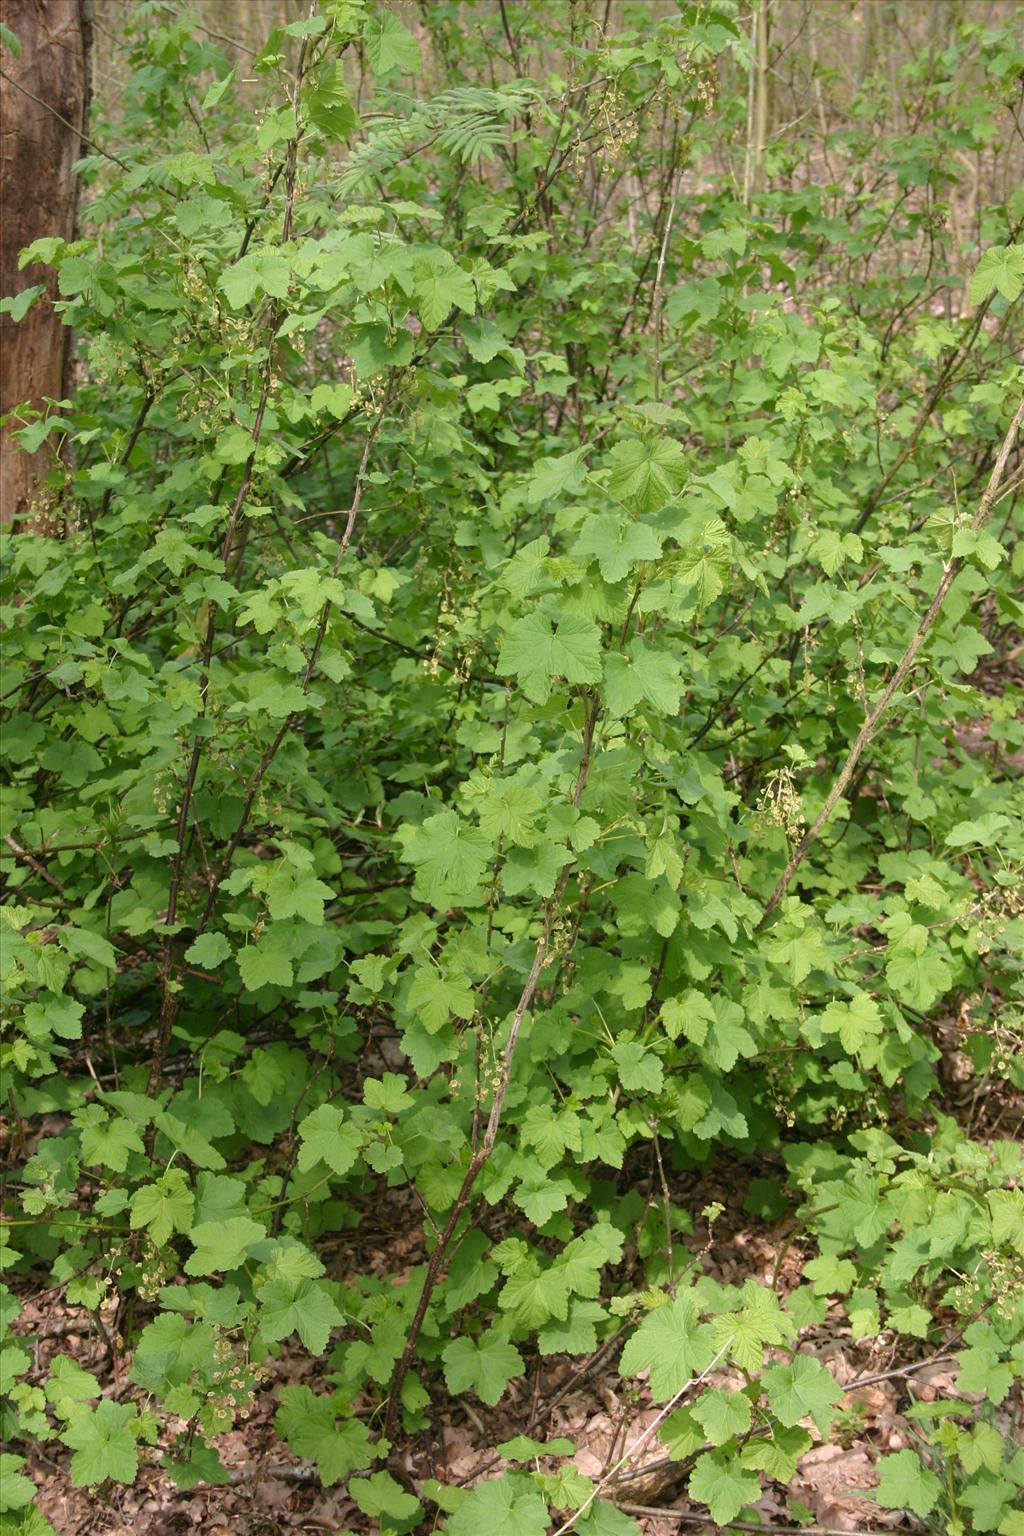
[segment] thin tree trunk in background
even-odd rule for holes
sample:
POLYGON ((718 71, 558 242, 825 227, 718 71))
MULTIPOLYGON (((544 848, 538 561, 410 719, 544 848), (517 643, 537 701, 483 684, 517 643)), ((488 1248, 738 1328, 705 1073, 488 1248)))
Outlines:
POLYGON ((876 21, 876 6, 873 0, 872 3, 865 4, 862 9, 862 30, 859 74, 857 84, 862 87, 875 65, 876 21))
MULTIPOLYGON (((17 58, 5 47, 0 55, 5 78, 0 83, 0 289, 5 297, 41 283, 53 299, 57 282, 50 269, 35 263, 18 272, 18 255, 22 248, 41 236, 74 237, 77 189, 73 166, 80 156, 88 102, 88 56, 91 27, 88 0, 3 0, 3 19, 22 47, 17 58)), ((25 402, 40 407, 45 398, 62 398, 70 381, 67 331, 44 298, 16 325, 8 315, 0 316, 0 416, 25 402)), ((30 456, 11 445, 6 427, 0 447, 0 520, 31 511, 53 457, 46 446, 30 456)))
POLYGON ((762 190, 764 181, 763 164, 770 122, 769 33, 769 18, 770 0, 760 0, 756 23, 757 56, 753 185, 754 190, 762 190))

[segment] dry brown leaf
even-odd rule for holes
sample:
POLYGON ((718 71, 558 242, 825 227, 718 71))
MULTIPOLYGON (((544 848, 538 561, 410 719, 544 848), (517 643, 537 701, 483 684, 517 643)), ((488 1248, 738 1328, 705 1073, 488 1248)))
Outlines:
MULTIPOLYGON (((800 1461, 796 1476, 790 1486, 791 1492, 810 1509, 821 1523, 837 1530, 855 1530, 864 1522, 865 1502, 856 1496, 856 1491, 875 1487, 878 1481, 874 1466, 866 1448, 858 1445, 846 1451, 840 1446, 825 1444, 812 1449, 800 1461)), ((873 1506, 870 1515, 875 1518, 876 1512, 873 1506)))

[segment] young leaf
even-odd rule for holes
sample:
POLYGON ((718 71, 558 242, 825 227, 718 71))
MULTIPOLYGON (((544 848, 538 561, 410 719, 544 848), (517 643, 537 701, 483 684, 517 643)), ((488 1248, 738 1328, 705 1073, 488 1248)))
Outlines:
POLYGON ((495 1405, 503 1394, 508 1382, 523 1371, 524 1363, 517 1349, 502 1335, 490 1328, 476 1341, 464 1337, 453 1340, 442 1352, 445 1379, 450 1391, 457 1393, 472 1389, 487 1405, 495 1405))
POLYGON ((774 1291, 750 1279, 743 1286, 744 1305, 737 1313, 722 1313, 714 1318, 713 1329, 716 1346, 727 1349, 741 1369, 749 1372, 761 1370, 764 1347, 783 1344, 794 1331, 793 1325, 782 1311, 774 1291))
POLYGON ((841 1043, 846 1051, 854 1053, 871 1037, 879 1035, 883 1029, 883 1021, 877 1003, 865 993, 857 992, 849 1002, 837 1000, 830 1002, 821 1017, 821 1028, 826 1033, 838 1034, 841 1043))
POLYGON ((72 1357, 58 1354, 50 1363, 50 1376, 45 1385, 46 1399, 53 1404, 60 1417, 70 1417, 70 1409, 65 1413, 63 1406, 89 1401, 102 1395, 100 1383, 94 1375, 80 1367, 72 1357))
POLYGON ((715 519, 705 524, 700 538, 681 551, 677 566, 679 579, 685 584, 695 587, 698 607, 704 609, 722 594, 730 565, 730 543, 727 529, 719 520, 715 519))
POLYGON ((842 1395, 842 1390, 828 1371, 816 1360, 807 1354, 797 1354, 790 1363, 770 1365, 762 1374, 762 1383, 772 1410, 785 1426, 792 1427, 808 1416, 812 1418, 823 1437, 828 1435, 834 1415, 834 1407, 842 1395))
POLYGON ((915 1450, 907 1449, 881 1457, 878 1464, 880 1473, 876 1496, 883 1508, 909 1510, 923 1520, 931 1513, 937 1503, 941 1487, 939 1479, 925 1467, 915 1450))
POLYGON ((447 810, 427 818, 419 827, 404 827, 401 834, 405 845, 404 858, 417 868, 416 892, 422 899, 440 908, 458 904, 469 905, 479 897, 478 885, 495 853, 493 842, 477 829, 470 826, 453 811, 447 810))
POLYGON ((198 1224, 188 1234, 195 1249, 184 1265, 187 1274, 199 1276, 229 1272, 243 1264, 250 1248, 266 1236, 264 1225, 247 1217, 237 1216, 221 1221, 209 1221, 198 1224))
POLYGON ((702 1394, 691 1410, 694 1419, 703 1427, 707 1440, 714 1446, 720 1446, 733 1437, 743 1433, 750 1427, 752 1416, 750 1399, 743 1392, 727 1392, 720 1388, 714 1388, 702 1394))
POLYGON ((314 85, 305 98, 305 105, 313 126, 330 139, 345 140, 357 125, 356 113, 350 102, 341 74, 340 66, 336 60, 330 60, 321 66, 314 85))
POLYGON ((658 1433, 658 1438, 665 1446, 671 1459, 676 1460, 688 1459, 695 1451, 704 1446, 707 1437, 703 1428, 696 1420, 691 1409, 687 1407, 677 1409, 667 1417, 658 1433))
POLYGON ((259 293, 281 299, 287 298, 290 278, 290 267, 286 257, 269 249, 260 249, 248 253, 232 265, 227 266, 218 278, 218 286, 234 309, 244 308, 259 293))
POLYGON ((388 1472, 378 1471, 365 1478, 352 1478, 349 1483, 349 1494, 362 1512, 373 1520, 383 1516, 399 1522, 407 1522, 421 1513, 421 1506, 414 1496, 406 1492, 398 1482, 388 1472))
POLYGON ((225 935, 218 933, 205 933, 195 940, 185 952, 185 958, 193 964, 208 970, 214 969, 232 953, 232 948, 225 935))
POLYGON ((286 988, 292 985, 294 977, 293 965, 288 944, 282 933, 271 930, 255 944, 248 944, 238 952, 236 959, 243 984, 250 991, 258 991, 262 986, 270 985, 286 988))
POLYGON ((626 1343, 619 1365, 620 1376, 631 1376, 649 1368, 651 1393, 657 1403, 666 1401, 704 1370, 714 1356, 709 1327, 700 1323, 696 1300, 683 1290, 675 1299, 649 1313, 626 1343))
POLYGON ((765 1439, 751 1439, 742 1448, 740 1458, 743 1466, 763 1470, 771 1478, 781 1483, 788 1483, 794 1476, 798 1462, 813 1443, 811 1434, 797 1427, 787 1428, 776 1424, 770 1437, 765 1439))
POLYGON ((358 1418, 339 1419, 339 1413, 331 1399, 317 1395, 306 1385, 286 1385, 280 1391, 274 1426, 297 1456, 316 1461, 321 1480, 328 1488, 353 1472, 365 1469, 376 1458, 367 1427, 358 1418))
POLYGON ((697 1460, 688 1483, 689 1494, 698 1502, 707 1505, 715 1522, 721 1525, 734 1520, 745 1505, 754 1502, 760 1495, 760 1482, 755 1473, 745 1470, 739 1459, 718 1451, 703 1453, 697 1460))
POLYGON ((427 964, 416 968, 408 993, 408 1004, 429 1032, 436 1033, 453 1016, 461 1020, 472 1019, 476 1006, 476 998, 472 987, 462 975, 447 973, 434 964, 427 964))
POLYGON ((984 252, 970 281, 968 289, 970 303, 978 305, 996 290, 1010 302, 1016 301, 1024 288, 1024 245, 994 246, 984 252))
POLYGON ((20 1472, 25 1465, 25 1458, 0 1450, 0 1514, 22 1509, 30 1504, 36 1493, 35 1485, 20 1472))
POLYGON ((325 1285, 305 1277, 296 1282, 282 1279, 269 1279, 258 1293, 260 1305, 260 1330, 266 1340, 275 1342, 296 1332, 305 1347, 314 1355, 322 1355, 327 1346, 331 1329, 344 1321, 325 1285))
POLYGON ((505 1473, 501 1478, 478 1483, 461 1502, 447 1525, 448 1536, 509 1536, 544 1536, 550 1529, 546 1503, 530 1477, 521 1473, 505 1473))
POLYGON ((545 703, 550 696, 553 679, 562 678, 570 684, 596 683, 600 679, 601 668, 599 631, 594 621, 575 615, 552 618, 536 610, 512 625, 501 648, 497 668, 500 675, 517 677, 527 698, 536 703, 545 703))
POLYGON ((539 1353, 545 1355, 564 1353, 575 1356, 591 1353, 597 1348, 597 1331, 595 1325, 606 1321, 608 1314, 599 1302, 573 1299, 570 1303, 567 1319, 549 1321, 538 1331, 537 1342, 539 1353))
POLYGON ((422 67, 419 43, 391 11, 383 10, 368 22, 364 36, 367 56, 371 69, 376 76, 384 76, 397 69, 405 74, 417 75, 422 67))
POLYGON ((447 253, 439 251, 424 251, 416 256, 413 267, 415 280, 413 294, 422 323, 427 330, 434 330, 441 326, 450 312, 455 308, 471 314, 476 305, 476 294, 472 279, 458 267, 447 253))
POLYGON ((151 1239, 159 1248, 165 1244, 173 1231, 189 1232, 195 1199, 188 1187, 187 1178, 182 1170, 171 1168, 154 1183, 140 1186, 132 1196, 130 1204, 130 1224, 133 1229, 147 1228, 151 1239))
POLYGON ((526 1260, 515 1268, 506 1281, 499 1296, 498 1305, 508 1314, 515 1329, 536 1329, 554 1317, 564 1322, 568 1313, 568 1282, 564 1269, 557 1265, 542 1268, 533 1260, 526 1260))
POLYGON ((591 559, 597 562, 605 580, 614 584, 624 579, 638 562, 656 560, 661 553, 662 536, 654 529, 642 524, 622 520, 612 512, 588 517, 571 551, 573 559, 585 562, 591 559))
POLYGON ((637 438, 616 444, 605 458, 604 464, 609 471, 607 487, 614 499, 624 502, 641 515, 656 511, 675 495, 685 482, 687 471, 686 455, 680 444, 667 439, 659 439, 646 443, 637 438))
POLYGON ((71 1459, 71 1483, 76 1488, 98 1485, 108 1479, 127 1484, 134 1482, 138 1469, 138 1455, 135 1437, 130 1426, 136 1421, 136 1407, 103 1399, 94 1410, 86 1410, 77 1415, 59 1438, 76 1452, 71 1459))
MULTIPOLYGON (((575 450, 567 454, 556 457, 538 459, 532 467, 526 487, 526 500, 528 505, 533 506, 556 500, 560 495, 578 493, 585 489, 586 482, 582 450, 575 450)), ((480 358, 484 362, 490 359, 480 358)))
POLYGON ((559 1437, 547 1442, 538 1441, 520 1433, 508 1441, 500 1443, 495 1447, 496 1453, 507 1460, 522 1461, 529 1461, 541 1456, 571 1456, 575 1449, 573 1442, 563 1437, 559 1437))
POLYGON ((575 1536, 640 1536, 640 1528, 637 1523, 615 1505, 605 1499, 596 1499, 576 1522, 573 1528, 575 1536))
POLYGON ((346 1174, 355 1162, 362 1144, 362 1135, 356 1126, 346 1120, 342 1109, 336 1105, 324 1104, 309 1114, 299 1123, 298 1132, 301 1143, 297 1164, 300 1171, 305 1172, 322 1162, 338 1176, 346 1174))
POLYGON ((646 1050, 638 1042, 622 1040, 613 1045, 611 1055, 616 1064, 620 1083, 628 1092, 660 1093, 663 1082, 663 1071, 661 1063, 656 1055, 646 1050))
POLYGON ((630 642, 627 654, 614 653, 606 657, 604 695, 608 710, 615 716, 627 716, 640 702, 645 702, 661 715, 672 716, 678 713, 682 689, 680 664, 677 659, 666 652, 659 651, 639 637, 630 642))
POLYGON ((130 1154, 145 1152, 144 1143, 136 1127, 120 1115, 108 1115, 97 1104, 90 1104, 75 1113, 74 1120, 81 1129, 81 1143, 82 1161, 87 1165, 102 1165, 120 1173, 125 1172, 130 1154))

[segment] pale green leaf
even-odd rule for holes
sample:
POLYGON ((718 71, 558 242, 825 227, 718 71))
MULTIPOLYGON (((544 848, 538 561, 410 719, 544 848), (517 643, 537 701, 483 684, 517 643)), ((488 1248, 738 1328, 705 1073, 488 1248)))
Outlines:
POLYGON ((607 487, 613 498, 626 503, 641 515, 658 510, 682 488, 687 474, 686 454, 680 444, 668 439, 659 439, 649 442, 633 439, 616 444, 606 456, 602 464, 608 471, 607 487))
POLYGON ((708 1507, 715 1522, 721 1525, 734 1520, 746 1504, 753 1503, 760 1495, 760 1483, 756 1474, 745 1469, 737 1457, 718 1451, 702 1454, 696 1462, 688 1483, 688 1490, 692 1498, 708 1507))
POLYGON ((600 637, 597 625, 591 620, 575 615, 551 618, 538 610, 515 622, 508 631, 500 652, 497 669, 502 676, 516 675, 527 698, 536 703, 544 703, 549 698, 554 680, 560 678, 571 684, 597 683, 601 673, 600 637))
POLYGON ((907 1449, 880 1458, 878 1463, 879 1479, 876 1496, 882 1508, 908 1510, 924 1520, 936 1506, 941 1489, 939 1479, 925 1467, 915 1451, 907 1449))
POLYGON ((451 1392, 460 1393, 471 1389, 485 1404, 494 1405, 499 1401, 509 1381, 524 1371, 523 1357, 510 1341, 493 1329, 489 1329, 476 1340, 464 1337, 458 1338, 447 1345, 442 1354, 446 1384, 451 1392))
POLYGON ((297 1127, 301 1145, 297 1162, 300 1171, 305 1172, 322 1162, 335 1174, 341 1176, 347 1173, 356 1161, 363 1139, 359 1129, 346 1119, 343 1110, 335 1104, 324 1104, 303 1118, 297 1127))
POLYGON ((71 1460, 71 1484, 77 1488, 97 1485, 108 1479, 127 1484, 134 1482, 138 1469, 138 1455, 136 1441, 131 1427, 136 1421, 135 1405, 102 1400, 93 1411, 87 1410, 77 1415, 59 1438, 75 1452, 71 1460))

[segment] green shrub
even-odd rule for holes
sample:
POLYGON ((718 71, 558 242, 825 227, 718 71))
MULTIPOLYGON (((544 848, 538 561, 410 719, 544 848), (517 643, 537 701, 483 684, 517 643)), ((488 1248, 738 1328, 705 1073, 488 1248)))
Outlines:
MULTIPOLYGON (((935 1108, 942 1015, 968 1001, 966 1047, 981 1081, 1021 1087, 1020 688, 990 693, 986 671, 1022 626, 1020 513, 998 455, 1019 397, 1020 204, 984 210, 969 303, 958 320, 957 253, 940 217, 950 145, 983 143, 998 105, 963 124, 936 108, 918 142, 877 145, 886 195, 774 181, 747 206, 727 174, 706 175, 714 131, 743 121, 742 91, 713 96, 750 58, 735 6, 701 7, 606 38, 555 10, 540 43, 562 62, 492 81, 481 42, 447 5, 427 7, 441 89, 411 99, 421 45, 384 7, 324 0, 316 16, 273 33, 245 85, 190 17, 140 16, 121 122, 104 126, 120 158, 90 157, 81 240, 40 242, 83 356, 76 398, 24 423, 22 443, 55 449, 43 531, 6 537, 4 1069, 21 1158, 7 1204, 8 1285, 32 1270, 127 1341, 132 1389, 115 1401, 66 1354, 39 1387, 17 1339, 7 1353, 5 1439, 64 1443, 75 1486, 131 1481, 153 1457, 181 1488, 227 1479, 215 1441, 245 1415, 271 1358, 300 1346, 322 1365, 276 1394, 277 1433, 384 1530, 412 1530, 424 1509, 382 1466, 444 1391, 492 1406, 535 1359, 586 1357, 625 1327, 620 1373, 646 1377, 666 1454, 689 1465, 688 1493, 721 1525, 792 1474, 812 1435, 831 1435, 841 1391, 812 1348, 829 1307, 857 1340, 888 1332, 914 1356, 955 1355, 959 1397, 913 1410, 922 1447, 883 1458, 877 1500, 953 1531, 1020 1532, 1021 1454, 1002 1439, 1000 1409, 1023 1373, 1021 1153, 1011 1140, 973 1140, 935 1108), (807 1261, 797 1290, 717 1284, 677 1241, 690 1218, 670 1200, 671 1172, 716 1159, 787 1170, 757 1195, 772 1213, 797 1200, 807 1261), (426 1243, 402 1274, 327 1274, 320 1239, 356 1226, 393 1189, 422 1215, 426 1243), (949 588, 883 718, 851 754, 941 587, 949 588), (929 208, 932 286, 899 259, 919 238, 929 208), (663 1170, 647 1201, 630 1188, 637 1167, 663 1170), (747 1382, 729 1395, 705 1378, 726 1364, 747 1382), (982 715, 992 750, 967 750, 982 715)), ((428 1484, 452 1534, 564 1528, 599 1536, 635 1528, 569 1464, 538 1471, 545 1441, 504 1447, 524 1467, 465 1492, 428 1484)), ((1006 73, 1020 49, 1009 33, 965 27, 950 41, 949 80, 969 53, 1006 73)), ((32 1491, 12 1454, 4 1496, 16 1531, 32 1491)), ((863 154, 864 101, 844 148, 863 154)))

